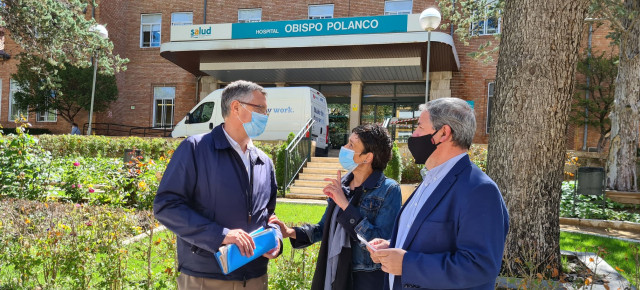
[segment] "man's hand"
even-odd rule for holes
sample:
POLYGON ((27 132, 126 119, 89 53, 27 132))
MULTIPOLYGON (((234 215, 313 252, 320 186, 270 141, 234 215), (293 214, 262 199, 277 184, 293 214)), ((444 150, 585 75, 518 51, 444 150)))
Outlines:
POLYGON ((403 258, 406 252, 405 250, 396 248, 391 248, 389 249, 380 249, 373 253, 372 257, 375 256, 377 260, 379 260, 382 265, 382 270, 387 273, 399 276, 402 275, 402 268, 403 258))
POLYGON ((342 189, 341 178, 341 170, 337 170, 337 179, 325 178, 324 181, 332 182, 323 188, 323 193, 333 200, 342 210, 345 210, 349 203, 342 189))
POLYGON ((296 239, 296 234, 295 230, 287 226, 281 221, 277 218, 275 214, 270 217, 269 222, 270 224, 274 224, 278 225, 283 236, 283 240, 285 238, 291 238, 296 239))
POLYGON ((263 257, 265 257, 269 259, 273 259, 277 258, 277 254, 279 253, 280 249, 280 241, 279 239, 276 241, 277 245, 274 249, 264 254, 263 253, 263 257))
POLYGON ((222 243, 225 244, 235 244, 240 250, 242 255, 248 257, 252 256, 255 248, 255 244, 251 236, 242 229, 235 229, 229 231, 225 237, 222 243))
MULTIPOLYGON (((370 241, 368 243, 377 249, 375 250, 388 249, 390 244, 388 240, 380 239, 381 238, 376 238, 370 241)), ((380 263, 380 261, 374 254, 375 252, 368 248, 367 248, 374 263, 380 263)))

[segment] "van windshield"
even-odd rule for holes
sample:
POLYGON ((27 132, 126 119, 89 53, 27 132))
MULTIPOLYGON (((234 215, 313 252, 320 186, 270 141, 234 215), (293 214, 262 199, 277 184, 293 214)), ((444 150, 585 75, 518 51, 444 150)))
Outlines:
POLYGON ((210 121, 212 116, 214 106, 214 102, 207 102, 202 104, 197 108, 197 109, 192 112, 190 116, 189 123, 193 124, 196 123, 202 123, 210 121))

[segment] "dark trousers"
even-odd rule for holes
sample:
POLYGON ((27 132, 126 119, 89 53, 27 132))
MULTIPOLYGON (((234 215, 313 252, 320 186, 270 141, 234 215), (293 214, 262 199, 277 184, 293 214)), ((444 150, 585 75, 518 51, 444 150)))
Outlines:
POLYGON ((387 275, 381 269, 376 271, 367 272, 363 271, 356 271, 352 272, 353 284, 353 290, 368 290, 383 289, 384 285, 384 275, 387 275))

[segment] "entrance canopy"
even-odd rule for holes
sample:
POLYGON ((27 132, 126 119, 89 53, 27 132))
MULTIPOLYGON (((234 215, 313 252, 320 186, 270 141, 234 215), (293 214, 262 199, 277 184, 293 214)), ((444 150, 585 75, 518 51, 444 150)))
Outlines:
MULTIPOLYGON (((244 79, 260 82, 307 82, 382 81, 415 81, 424 80, 427 45, 427 33, 421 30, 418 23, 419 14, 381 16, 269 22, 173 26, 171 30, 171 42, 161 44, 161 56, 197 76, 210 75, 223 82, 244 79)), ((430 71, 458 71, 460 65, 452 37, 443 32, 432 32, 431 43, 430 71)))

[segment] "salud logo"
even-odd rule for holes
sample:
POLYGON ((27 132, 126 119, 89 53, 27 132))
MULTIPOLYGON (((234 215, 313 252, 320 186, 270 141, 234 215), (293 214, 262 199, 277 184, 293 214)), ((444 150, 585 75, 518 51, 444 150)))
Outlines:
POLYGON ((209 36, 213 35, 212 34, 212 27, 210 26, 207 28, 199 27, 195 29, 191 29, 191 38, 199 38, 209 36))

